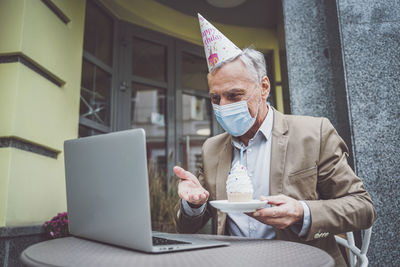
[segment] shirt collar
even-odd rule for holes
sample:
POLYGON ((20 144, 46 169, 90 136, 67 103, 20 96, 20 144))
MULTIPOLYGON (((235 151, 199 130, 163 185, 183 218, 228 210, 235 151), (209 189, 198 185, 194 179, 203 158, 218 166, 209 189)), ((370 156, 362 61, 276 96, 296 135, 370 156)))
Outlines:
MULTIPOLYGON (((265 138, 267 140, 271 137, 273 124, 273 110, 269 104, 270 103, 267 103, 268 107, 268 112, 266 117, 258 130, 255 135, 252 139, 255 139, 258 135, 262 134, 265 138)), ((239 149, 241 148, 242 143, 238 137, 233 137, 232 135, 232 145, 239 149)))

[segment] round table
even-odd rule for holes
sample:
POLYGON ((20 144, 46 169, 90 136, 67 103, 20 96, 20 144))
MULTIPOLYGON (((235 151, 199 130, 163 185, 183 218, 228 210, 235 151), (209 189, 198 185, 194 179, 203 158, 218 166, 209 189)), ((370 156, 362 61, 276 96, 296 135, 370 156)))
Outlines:
POLYGON ((294 266, 298 267, 305 266, 334 266, 334 259, 323 250, 307 245, 286 241, 242 238, 238 237, 207 235, 191 235, 200 238, 219 240, 230 242, 230 246, 156 254, 150 254, 79 238, 71 237, 56 239, 35 244, 24 250, 21 255, 21 260, 24 265, 29 266, 140 266, 169 266, 178 267, 183 266, 198 267, 227 266, 231 267, 258 266, 294 266))

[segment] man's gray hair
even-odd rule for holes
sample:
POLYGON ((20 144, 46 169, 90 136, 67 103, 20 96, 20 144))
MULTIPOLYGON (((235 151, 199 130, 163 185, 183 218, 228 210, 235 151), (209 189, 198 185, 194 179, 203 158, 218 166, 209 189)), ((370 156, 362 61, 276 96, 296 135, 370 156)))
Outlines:
POLYGON ((245 65, 247 69, 252 77, 250 78, 256 83, 260 83, 263 77, 267 75, 266 66, 264 55, 260 52, 256 50, 249 47, 242 50, 240 54, 235 57, 229 59, 222 62, 217 63, 210 73, 212 75, 216 71, 226 64, 235 60, 240 59, 245 65))

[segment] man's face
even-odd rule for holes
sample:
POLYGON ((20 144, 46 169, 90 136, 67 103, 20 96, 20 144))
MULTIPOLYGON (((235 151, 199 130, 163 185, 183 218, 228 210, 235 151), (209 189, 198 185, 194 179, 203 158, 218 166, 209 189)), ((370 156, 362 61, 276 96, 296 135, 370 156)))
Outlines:
MULTIPOLYGON (((267 95, 263 97, 263 82, 255 83, 251 78, 250 74, 243 63, 238 59, 226 64, 214 73, 208 75, 208 80, 210 91, 209 93, 212 103, 219 105, 225 105, 243 100, 247 100, 249 111, 252 117, 256 115, 258 106, 261 98, 266 101, 267 95)), ((268 82, 268 92, 269 94, 269 83, 268 78, 266 78, 268 82)))

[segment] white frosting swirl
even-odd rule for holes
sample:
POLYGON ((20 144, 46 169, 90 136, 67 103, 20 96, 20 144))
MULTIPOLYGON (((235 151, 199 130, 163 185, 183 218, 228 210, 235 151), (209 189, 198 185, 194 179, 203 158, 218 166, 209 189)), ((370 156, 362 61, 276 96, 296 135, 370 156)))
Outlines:
POLYGON ((226 182, 226 189, 228 194, 234 192, 253 193, 253 188, 251 180, 249 177, 247 173, 247 168, 239 163, 238 161, 233 167, 230 172, 230 173, 226 182))

